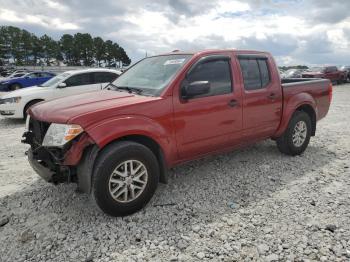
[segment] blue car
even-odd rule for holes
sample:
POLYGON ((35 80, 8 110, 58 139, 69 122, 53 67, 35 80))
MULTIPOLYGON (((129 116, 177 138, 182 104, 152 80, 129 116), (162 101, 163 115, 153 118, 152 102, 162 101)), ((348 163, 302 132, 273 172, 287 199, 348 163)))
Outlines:
POLYGON ((39 85, 47 81, 56 75, 50 72, 31 72, 19 77, 11 78, 3 79, 5 80, 0 80, 0 92, 12 91, 15 90, 27 87, 39 85))

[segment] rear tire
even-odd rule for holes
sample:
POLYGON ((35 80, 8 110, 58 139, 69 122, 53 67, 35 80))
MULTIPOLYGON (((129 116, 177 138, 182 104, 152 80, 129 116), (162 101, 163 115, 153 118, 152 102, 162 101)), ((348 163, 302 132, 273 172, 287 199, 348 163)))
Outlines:
POLYGON ((157 187, 159 179, 159 167, 157 159, 151 150, 143 145, 135 142, 127 141, 121 141, 112 144, 106 147, 99 156, 95 165, 92 184, 92 193, 98 207, 104 212, 112 216, 125 216, 136 212, 143 208, 151 199, 157 187))
POLYGON ((10 91, 14 91, 22 88, 23 87, 19 84, 14 84, 9 87, 10 91))
POLYGON ((276 140, 279 151, 285 154, 293 156, 302 154, 306 149, 309 143, 311 135, 311 120, 308 114, 302 111, 296 111, 293 115, 284 134, 276 140))

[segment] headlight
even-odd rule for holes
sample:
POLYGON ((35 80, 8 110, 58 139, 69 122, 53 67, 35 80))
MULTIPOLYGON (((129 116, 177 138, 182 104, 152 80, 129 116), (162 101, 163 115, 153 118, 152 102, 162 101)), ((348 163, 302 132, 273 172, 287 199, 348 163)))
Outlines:
POLYGON ((14 97, 10 98, 0 99, 0 104, 8 104, 15 103, 19 103, 21 99, 21 97, 14 97))
POLYGON ((61 147, 76 137, 83 132, 83 129, 78 125, 74 125, 58 124, 55 123, 51 124, 44 138, 42 146, 52 146, 61 147))

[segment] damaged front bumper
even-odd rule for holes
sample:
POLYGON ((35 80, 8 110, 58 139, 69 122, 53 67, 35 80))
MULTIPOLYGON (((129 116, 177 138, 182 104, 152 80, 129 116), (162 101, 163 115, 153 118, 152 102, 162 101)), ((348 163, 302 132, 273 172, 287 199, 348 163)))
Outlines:
POLYGON ((53 182, 53 177, 55 173, 45 166, 38 160, 34 158, 33 154, 32 149, 29 149, 27 152, 28 160, 31 166, 36 173, 46 181, 49 182, 53 182))
POLYGON ((64 150, 57 148, 49 148, 41 146, 36 143, 35 138, 32 132, 24 132, 22 142, 28 144, 31 146, 26 153, 28 157, 28 161, 35 172, 47 182, 56 184, 64 182, 70 182, 72 178, 71 177, 71 168, 63 165, 61 160, 64 154, 64 150))
POLYGON ((68 145, 63 148, 51 147, 45 147, 37 143, 35 136, 32 131, 28 131, 23 134, 22 144, 23 143, 29 144, 31 146, 27 152, 28 160, 34 171, 47 182, 55 184, 73 182, 78 184, 78 189, 83 192, 89 192, 91 187, 91 178, 94 160, 96 156, 98 149, 95 145, 92 147, 92 141, 87 134, 83 134, 75 141, 73 141, 68 145))

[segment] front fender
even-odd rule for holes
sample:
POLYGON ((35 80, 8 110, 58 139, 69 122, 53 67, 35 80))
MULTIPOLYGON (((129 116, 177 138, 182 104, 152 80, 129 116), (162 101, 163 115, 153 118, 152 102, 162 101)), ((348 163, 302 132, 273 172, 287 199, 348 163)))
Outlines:
POLYGON ((300 107, 306 105, 308 105, 312 107, 316 114, 316 120, 317 118, 317 108, 315 99, 310 94, 306 93, 299 93, 289 98, 286 102, 285 100, 284 105, 283 112, 281 122, 279 127, 275 133, 273 137, 275 138, 279 137, 284 133, 287 128, 291 118, 296 110, 300 107))
POLYGON ((166 160, 166 162, 170 164, 172 161, 171 155, 172 156, 176 149, 175 144, 171 141, 175 141, 171 137, 171 129, 163 126, 154 120, 143 116, 134 115, 130 116, 124 115, 126 116, 121 116, 115 119, 110 119, 102 121, 98 123, 93 126, 89 127, 85 130, 88 134, 95 142, 99 148, 103 148, 108 144, 120 138, 132 135, 140 135, 148 137, 154 140, 160 146, 164 153, 166 160))

